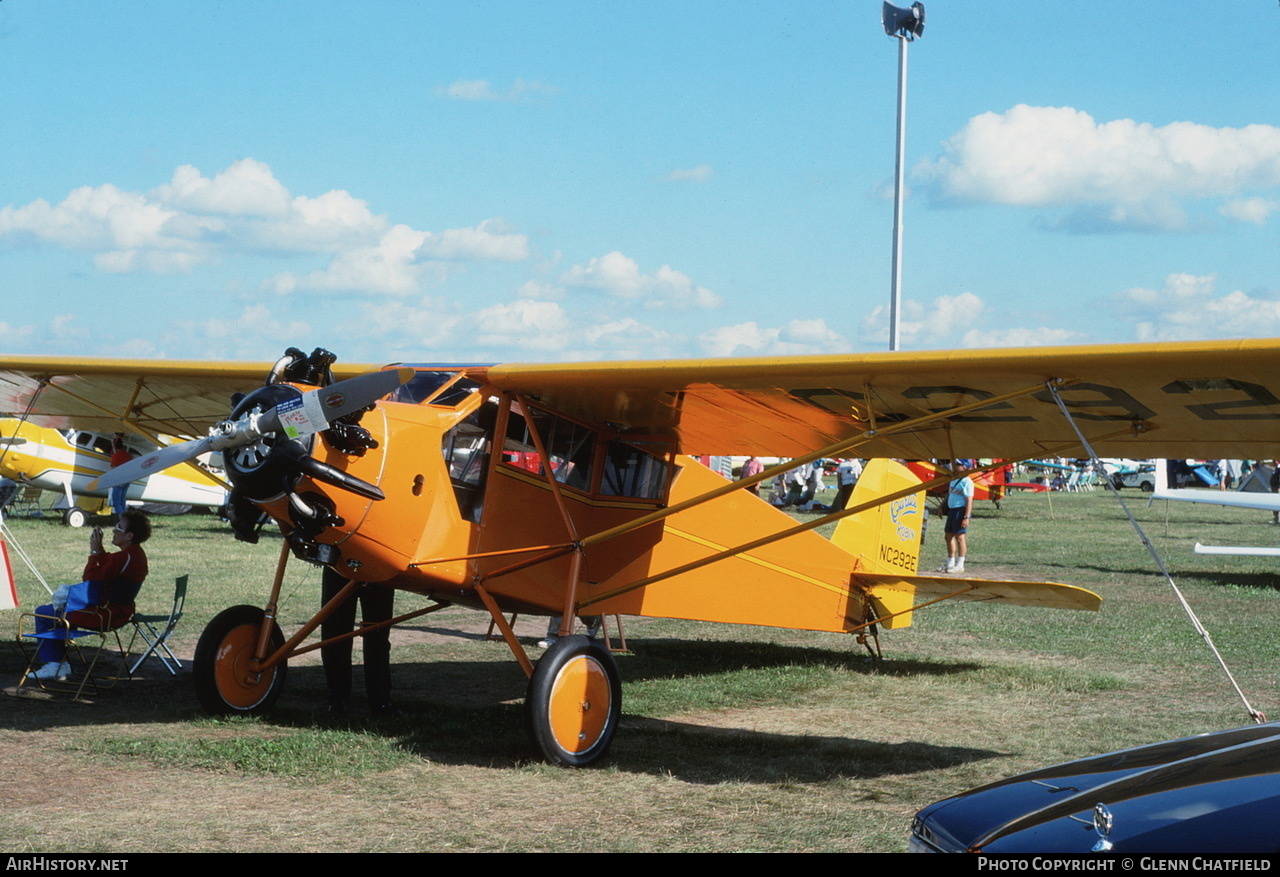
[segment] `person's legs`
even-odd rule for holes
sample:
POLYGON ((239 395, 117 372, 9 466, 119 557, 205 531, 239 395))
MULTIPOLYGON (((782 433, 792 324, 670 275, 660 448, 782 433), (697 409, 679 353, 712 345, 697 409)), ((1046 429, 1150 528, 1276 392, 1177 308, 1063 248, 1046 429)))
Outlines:
POLYGON ((118 521, 119 518, 127 508, 127 494, 128 484, 114 487, 110 489, 110 504, 118 521))
MULTIPOLYGON (((40 639, 37 651, 37 659, 42 665, 54 662, 60 663, 65 659, 66 643, 63 639, 40 639)), ((59 626, 55 618, 61 616, 61 607, 56 607, 50 603, 38 607, 35 611, 35 629, 37 633, 47 633, 55 629, 59 626)))
MULTIPOLYGON (((321 652, 330 709, 336 712, 344 712, 350 697, 352 681, 352 640, 347 640, 322 646, 321 652)), ((353 595, 321 624, 321 635, 325 640, 351 632, 354 626, 356 602, 353 595)), ((325 568, 322 575, 322 601, 325 605, 345 587, 347 579, 331 569, 325 568)))
MULTIPOLYGON (((390 667, 390 627, 386 626, 363 637, 362 643, 366 693, 371 711, 375 713, 386 713, 392 709, 390 667)), ((367 584, 360 591, 362 617, 366 625, 388 620, 392 617, 394 609, 394 592, 393 588, 367 584)))

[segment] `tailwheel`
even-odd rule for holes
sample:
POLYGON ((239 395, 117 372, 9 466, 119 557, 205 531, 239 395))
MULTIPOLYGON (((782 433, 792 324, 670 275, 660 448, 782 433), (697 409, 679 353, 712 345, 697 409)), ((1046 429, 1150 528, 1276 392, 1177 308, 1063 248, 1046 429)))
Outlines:
MULTIPOLYGON (((258 714, 269 710, 279 697, 286 678, 287 666, 284 660, 261 673, 250 670, 265 612, 259 607, 243 605, 228 608, 218 615, 207 625, 200 638, 195 653, 193 673, 197 696, 203 708, 212 715, 258 714)), ((284 644, 283 634, 273 622, 268 651, 273 652, 284 644)))
POLYGON ((568 636, 561 638, 549 648, 535 668, 528 685, 526 707, 532 736, 549 761, 563 766, 578 767, 590 765, 605 754, 615 733, 621 714, 621 684, 616 662, 604 646, 583 636, 568 636))

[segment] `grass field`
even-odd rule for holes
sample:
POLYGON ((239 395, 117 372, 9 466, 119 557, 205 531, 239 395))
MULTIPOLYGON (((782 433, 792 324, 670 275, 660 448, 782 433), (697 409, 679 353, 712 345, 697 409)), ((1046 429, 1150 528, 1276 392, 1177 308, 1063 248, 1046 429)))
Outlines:
MULTIPOLYGON (((199 713, 187 669, 174 679, 156 663, 87 704, 0 697, 0 848, 9 851, 410 851, 414 850, 599 851, 903 851, 911 814, 932 800, 1011 773, 1122 746, 1247 723, 1243 708, 1108 494, 1012 496, 1001 511, 980 503, 971 533, 969 575, 1056 580, 1093 588, 1105 598, 1099 614, 965 604, 943 605, 918 614, 915 628, 882 635, 886 661, 870 663, 848 636, 627 618, 630 653, 619 658, 624 684, 623 723, 610 755, 595 769, 568 771, 543 765, 525 735, 521 705, 525 682, 504 644, 482 641, 485 618, 456 608, 413 621, 393 634, 395 685, 405 717, 387 720, 322 715, 323 682, 316 654, 293 662, 280 706, 264 720, 214 721, 199 713)), ((1275 711, 1280 569, 1266 559, 1198 557, 1192 542, 1268 545, 1280 540, 1266 513, 1181 505, 1146 509, 1144 496, 1125 494, 1256 707, 1275 711)), ((205 621, 230 604, 263 601, 278 542, 249 547, 233 541, 215 518, 160 518, 148 549, 153 571, 140 603, 155 612, 168 604, 173 575, 190 572, 192 587, 176 650, 188 660, 205 621)), ((10 529, 52 582, 78 579, 87 535, 51 521, 17 520, 10 529)), ((318 572, 293 563, 280 619, 286 633, 308 617, 318 601, 318 572)), ((11 694, 22 667, 13 612, 0 614, 0 685, 11 694)), ((34 607, 44 593, 15 557, 21 600, 34 607)), ((942 538, 936 526, 925 541, 924 566, 941 562, 942 538)), ((532 642, 546 629, 543 619, 520 619, 516 631, 532 642)))

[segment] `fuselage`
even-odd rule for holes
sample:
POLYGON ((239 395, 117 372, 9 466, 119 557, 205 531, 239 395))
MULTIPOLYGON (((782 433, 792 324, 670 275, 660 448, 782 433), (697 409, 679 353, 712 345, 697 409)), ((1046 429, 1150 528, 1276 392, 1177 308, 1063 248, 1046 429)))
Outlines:
MULTIPOLYGON (((109 469, 112 446, 111 436, 80 430, 61 430, 40 426, 12 418, 0 419, 0 475, 46 490, 76 496, 107 498, 108 489, 91 489, 89 484, 109 469)), ((130 483, 126 498, 137 501, 220 507, 226 500, 226 490, 210 476, 189 467, 179 467, 130 483)), ((154 446, 134 436, 125 435, 122 440, 132 453, 139 454, 152 450, 154 446)))
MULTIPOLYGON (((828 630, 850 630, 865 619, 865 606, 849 579, 857 559, 811 531, 646 586, 633 585, 735 545, 791 527, 796 522, 745 490, 734 491, 647 524, 648 516, 726 485, 725 479, 678 453, 668 436, 628 432, 618 424, 587 424, 539 407, 535 400, 503 395, 484 383, 484 369, 422 368, 416 377, 359 421, 379 445, 360 456, 335 450, 319 433, 310 451, 318 459, 381 488, 386 498, 376 501, 302 477, 293 492, 306 501, 322 496, 343 523, 325 528, 314 540, 340 552, 333 566, 348 577, 414 591, 451 602, 478 606, 477 581, 506 611, 560 613, 568 603, 587 604, 584 613, 653 615, 828 630)), ((284 492, 258 504, 289 531, 294 512, 284 492)))

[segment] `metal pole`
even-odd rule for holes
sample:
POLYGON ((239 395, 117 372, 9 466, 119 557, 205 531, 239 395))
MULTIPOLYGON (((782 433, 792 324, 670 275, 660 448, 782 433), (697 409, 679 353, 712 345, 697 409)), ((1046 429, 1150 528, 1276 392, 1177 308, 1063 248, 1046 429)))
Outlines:
POLYGON ((905 151, 905 129, 907 62, 907 39, 899 35, 898 94, 897 129, 892 258, 892 270, 889 339, 889 351, 899 350, 899 316, 901 297, 902 228, 905 151))

